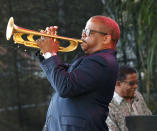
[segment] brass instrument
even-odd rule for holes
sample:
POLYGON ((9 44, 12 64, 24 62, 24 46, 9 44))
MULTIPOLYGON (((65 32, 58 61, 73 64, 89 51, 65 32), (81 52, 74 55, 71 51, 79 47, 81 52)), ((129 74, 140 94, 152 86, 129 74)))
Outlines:
POLYGON ((76 39, 65 37, 60 36, 56 35, 56 31, 54 35, 52 35, 46 34, 31 30, 20 27, 14 24, 14 20, 13 17, 11 17, 8 22, 6 33, 6 37, 8 41, 11 37, 13 34, 13 39, 15 43, 22 44, 26 46, 35 48, 39 48, 39 47, 35 41, 33 37, 36 36, 40 36, 41 38, 41 36, 53 38, 55 40, 59 39, 62 40, 68 41, 70 42, 69 46, 65 47, 63 47, 59 45, 59 50, 57 51, 64 52, 68 52, 72 51, 76 49, 79 43, 82 43, 82 40, 78 39, 76 39), (27 35, 27 40, 25 40, 21 37, 24 35, 27 35))

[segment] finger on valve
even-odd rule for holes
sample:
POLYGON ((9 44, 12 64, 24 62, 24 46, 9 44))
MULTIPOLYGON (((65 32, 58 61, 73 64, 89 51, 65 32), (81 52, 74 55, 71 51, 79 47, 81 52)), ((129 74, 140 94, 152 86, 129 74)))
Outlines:
MULTIPOLYGON (((53 29, 53 35, 57 35, 58 26, 54 26, 52 29, 53 29)), ((51 29, 52 25, 50 28, 51 29)))
POLYGON ((45 32, 46 30, 46 33, 50 35, 51 33, 51 31, 49 27, 46 27, 45 32))
MULTIPOLYGON (((41 29, 40 33, 46 34, 46 31, 42 30, 41 29)), ((44 36, 41 36, 41 39, 44 40, 44 36)))

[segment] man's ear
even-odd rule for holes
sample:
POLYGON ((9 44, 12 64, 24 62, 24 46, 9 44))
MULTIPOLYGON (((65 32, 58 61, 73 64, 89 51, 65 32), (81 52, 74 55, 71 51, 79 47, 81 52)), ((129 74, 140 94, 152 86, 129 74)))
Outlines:
POLYGON ((117 80, 116 82, 116 86, 120 86, 120 81, 117 80))
POLYGON ((104 44, 106 45, 107 44, 111 44, 111 39, 112 41, 111 36, 112 35, 105 35, 104 38, 104 44))
POLYGON ((116 81, 115 90, 117 93, 120 92, 120 81, 116 80, 118 81, 116 81))

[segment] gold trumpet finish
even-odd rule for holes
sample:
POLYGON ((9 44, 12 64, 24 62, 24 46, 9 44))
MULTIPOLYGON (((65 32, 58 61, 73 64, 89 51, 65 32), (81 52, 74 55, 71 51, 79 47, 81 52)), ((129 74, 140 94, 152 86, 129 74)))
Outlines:
POLYGON ((6 37, 8 41, 11 37, 13 34, 13 39, 15 43, 22 44, 26 46, 35 48, 39 48, 39 47, 35 41, 33 37, 36 36, 42 36, 47 37, 54 38, 54 42, 55 41, 58 39, 68 41, 70 42, 69 46, 65 47, 59 46, 59 50, 57 51, 64 52, 69 52, 75 50, 78 46, 79 43, 82 43, 82 40, 78 39, 71 38, 59 36, 55 34, 56 35, 51 35, 45 34, 35 31, 27 29, 17 26, 14 24, 14 20, 13 17, 11 17, 8 22, 6 33, 6 37), (27 39, 29 40, 24 40, 22 37, 23 35, 27 35, 27 39))

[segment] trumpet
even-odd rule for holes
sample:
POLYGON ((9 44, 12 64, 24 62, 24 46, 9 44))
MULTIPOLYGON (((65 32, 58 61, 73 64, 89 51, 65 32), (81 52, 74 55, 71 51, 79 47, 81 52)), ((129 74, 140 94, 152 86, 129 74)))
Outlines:
POLYGON ((13 40, 15 43, 22 44, 28 47, 36 48, 40 48, 39 47, 34 39, 34 36, 40 36, 49 37, 54 39, 54 41, 58 43, 57 40, 64 40, 69 42, 69 45, 66 47, 62 47, 64 46, 59 45, 59 50, 57 51, 64 52, 69 52, 75 50, 78 46, 79 43, 82 43, 82 40, 81 39, 67 38, 69 37, 58 36, 56 31, 55 30, 55 34, 51 35, 42 33, 35 31, 23 28, 18 26, 14 24, 14 20, 13 17, 11 17, 8 22, 7 28, 6 31, 6 39, 9 40, 10 40, 10 39, 13 34, 13 40), (27 35, 27 40, 26 40, 22 37, 25 35, 27 35))

